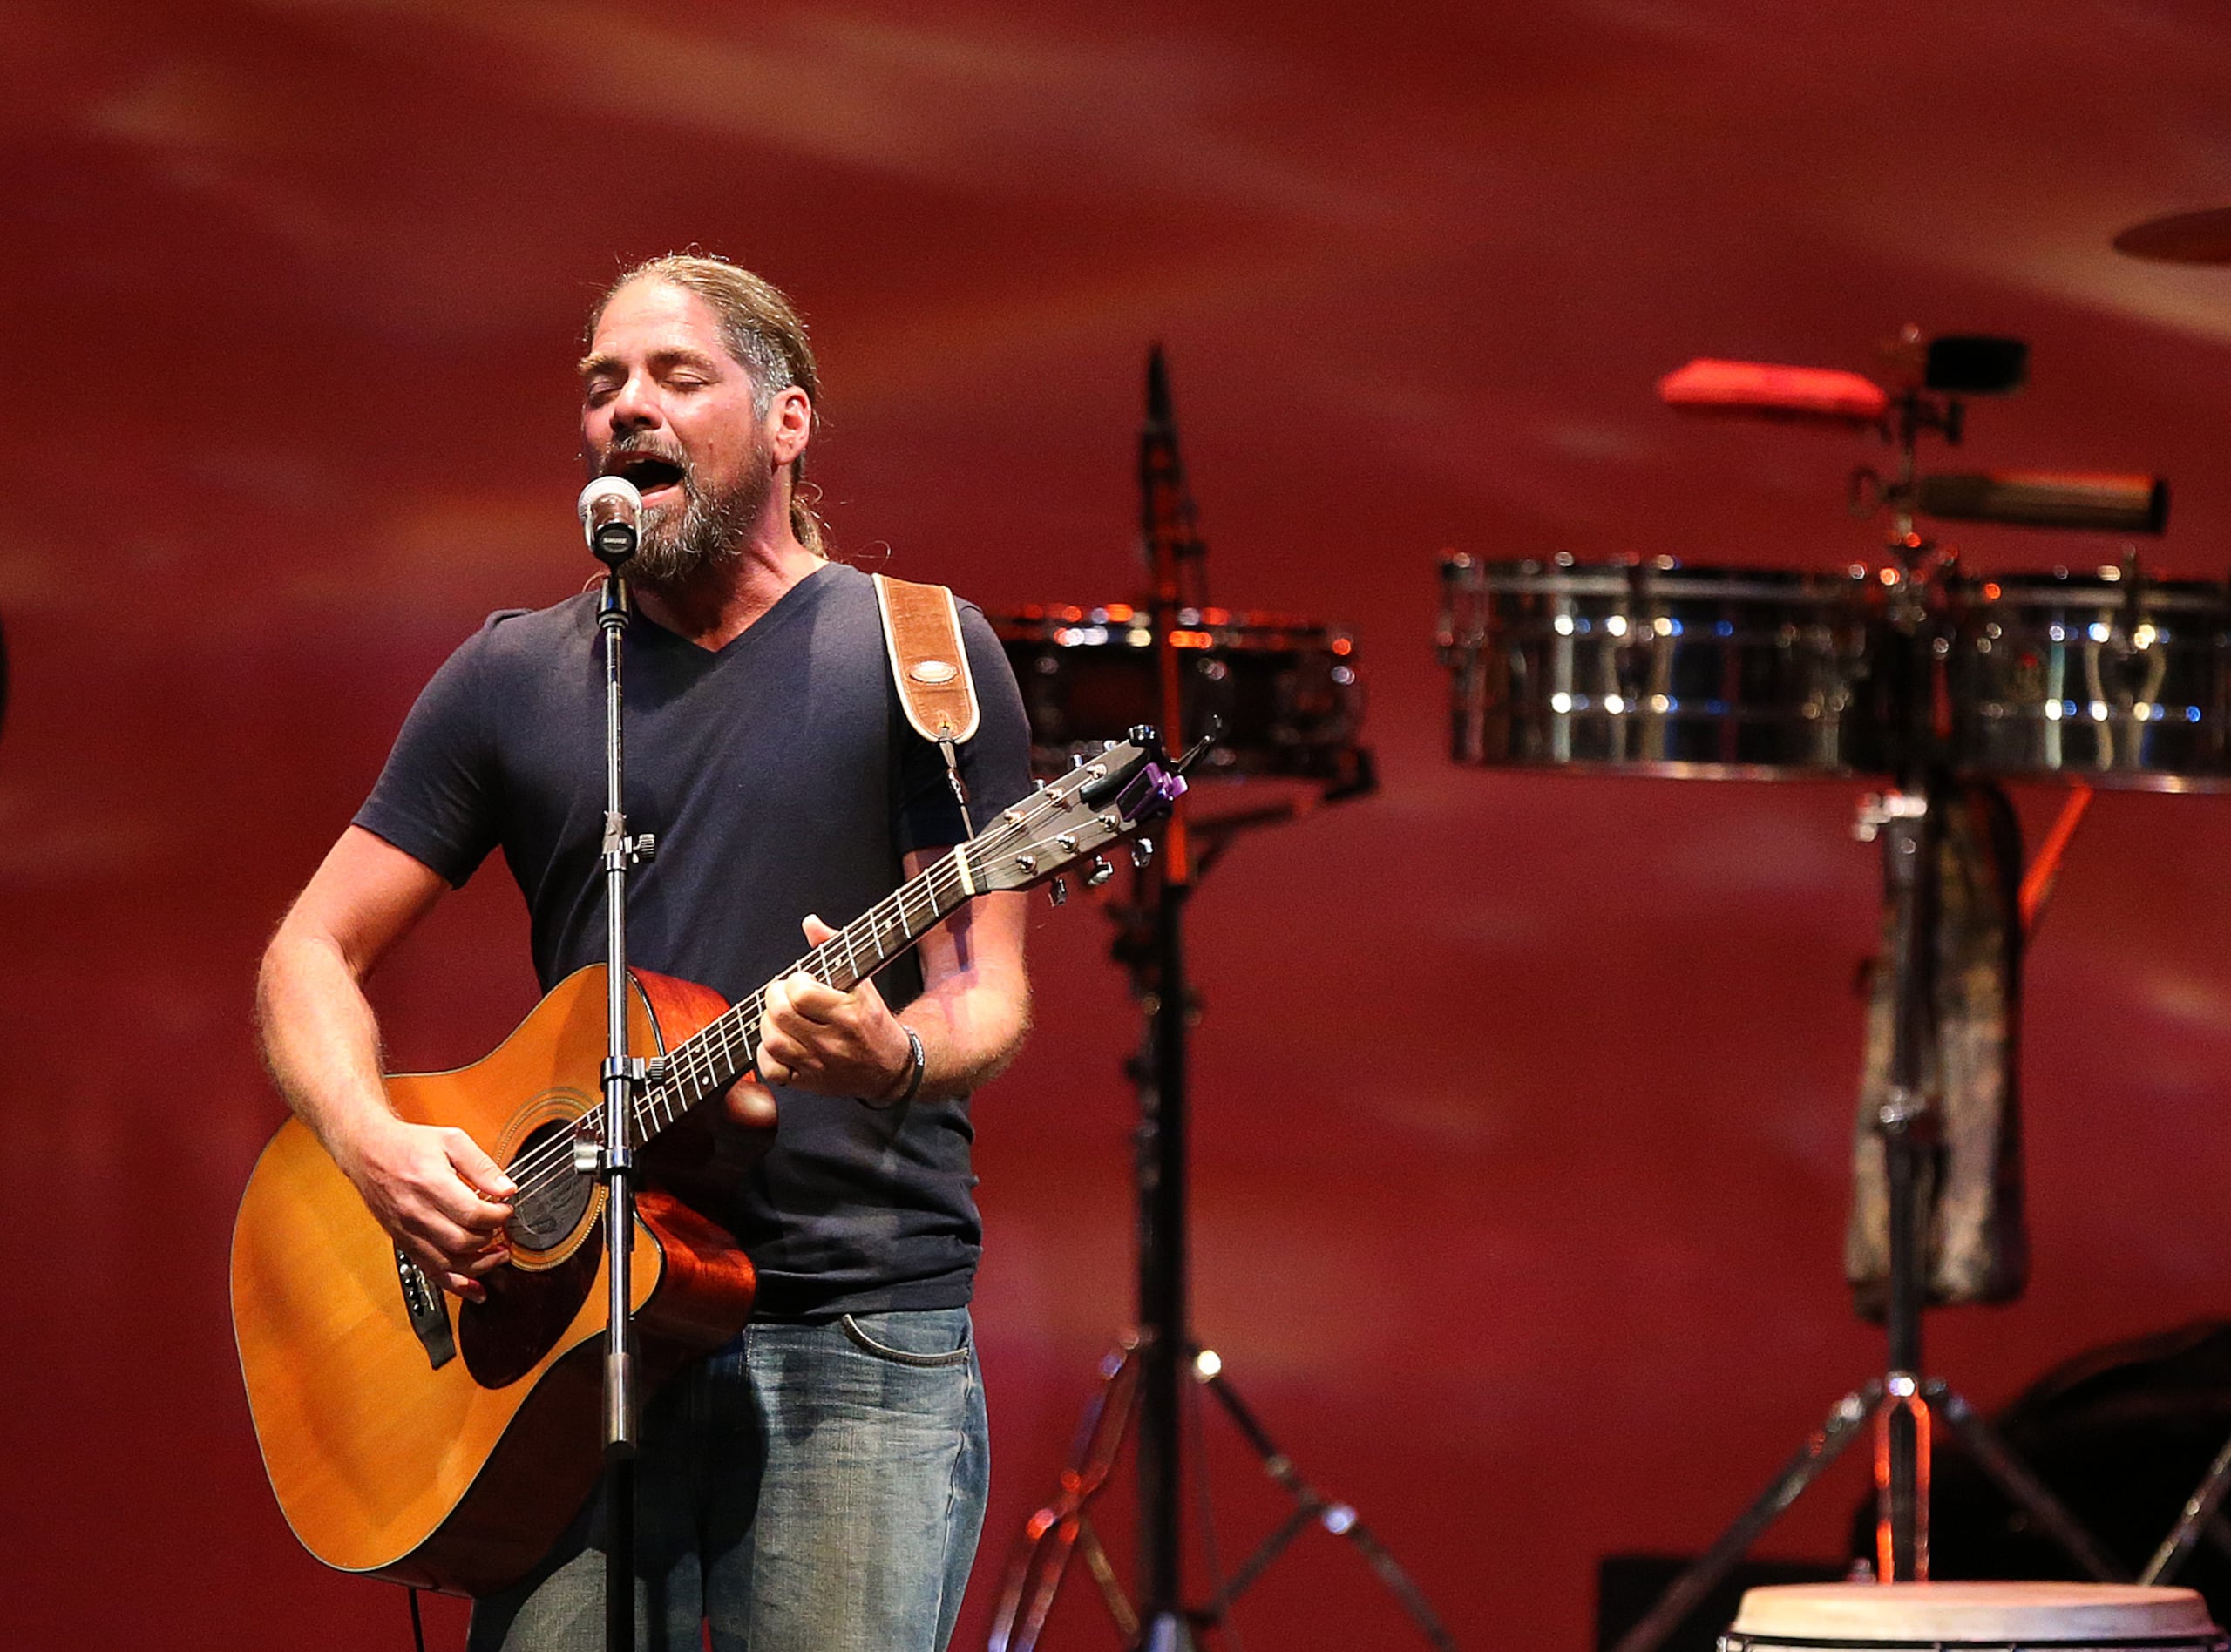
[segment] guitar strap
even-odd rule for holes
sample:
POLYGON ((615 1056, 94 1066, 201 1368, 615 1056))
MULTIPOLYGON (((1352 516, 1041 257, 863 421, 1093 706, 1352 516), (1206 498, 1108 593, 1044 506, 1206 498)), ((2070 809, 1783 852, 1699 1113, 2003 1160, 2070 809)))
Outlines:
POLYGON ((945 762, 948 782, 961 809, 964 824, 973 835, 967 793, 959 768, 958 745, 973 737, 980 722, 980 710, 960 633, 957 606, 950 589, 942 586, 905 581, 872 574, 892 671, 907 720, 919 735, 937 746, 945 762))

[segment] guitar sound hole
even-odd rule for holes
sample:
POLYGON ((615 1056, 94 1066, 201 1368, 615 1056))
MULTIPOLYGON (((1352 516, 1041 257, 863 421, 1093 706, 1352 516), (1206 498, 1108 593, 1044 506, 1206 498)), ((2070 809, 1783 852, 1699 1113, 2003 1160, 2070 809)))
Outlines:
POLYGON ((573 1121, 559 1120, 542 1126, 527 1136, 506 1168, 522 1188, 505 1230, 515 1250, 540 1255, 558 1247, 573 1232, 589 1204, 594 1188, 594 1179, 574 1172, 572 1161, 573 1121))

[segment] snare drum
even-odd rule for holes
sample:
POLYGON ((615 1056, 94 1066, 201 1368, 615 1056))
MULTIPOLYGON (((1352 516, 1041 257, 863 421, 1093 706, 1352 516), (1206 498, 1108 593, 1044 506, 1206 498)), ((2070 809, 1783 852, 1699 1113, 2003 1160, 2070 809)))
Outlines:
POLYGON ((1774 777, 1839 774, 1886 767, 1885 735, 1895 725, 1871 703, 1881 620, 1877 583, 1861 568, 1837 573, 1685 567, 1666 557, 1588 566, 1563 553, 1551 559, 1482 563, 1457 554, 1444 560, 1443 658, 1455 674, 1452 741, 1457 760, 1494 766, 1566 766, 1673 776, 1774 777))
POLYGON ((2130 568, 2072 573, 2065 569, 1969 580, 1956 593, 1958 619, 1950 671, 1956 763, 1965 771, 1994 778, 2069 778, 2104 785, 2173 790, 2231 786, 2231 600, 2219 583, 2148 580, 2130 568))
MULTIPOLYGON (((1322 783, 1334 795, 1369 787, 1369 755, 1358 744, 1364 705, 1353 635, 1343 629, 1271 613, 1181 609, 1174 637, 1181 654, 1182 730, 1163 732, 1172 751, 1200 736, 1212 714, 1223 726, 1218 741, 1193 777, 1274 776, 1322 783)), ((1163 722, 1156 640, 1149 612, 1113 603, 1102 607, 1037 606, 993 620, 1019 680, 1033 734, 1033 767, 1041 775, 1060 773, 1079 754, 1139 725, 1163 722)))
POLYGON ((1773 1586, 1746 1591, 1735 1622, 1717 1642, 1721 1652, 1788 1652, 1821 1649, 1929 1649, 1930 1652, 2224 1652, 2227 1643, 2201 1597, 2191 1589, 2135 1585, 2061 1582, 1864 1582, 1773 1586))

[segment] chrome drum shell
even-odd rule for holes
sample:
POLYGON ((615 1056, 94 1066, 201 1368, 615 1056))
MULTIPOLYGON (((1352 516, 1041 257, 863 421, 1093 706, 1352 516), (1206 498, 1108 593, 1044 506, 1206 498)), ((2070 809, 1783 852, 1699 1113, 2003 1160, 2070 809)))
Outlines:
POLYGON ((2214 582, 2151 580, 2120 567, 2075 572, 2065 569, 1967 579, 1954 596, 1957 621, 1948 671, 1954 714, 1954 762, 1961 771, 1994 779, 2078 779, 2092 785, 2161 790, 2231 789, 2231 592, 2214 582))
POLYGON ((1882 658, 1882 586, 1862 567, 1835 573, 1682 566, 1667 557, 1585 566, 1568 557, 1485 563, 1455 554, 1445 559, 1441 653, 1455 674, 1452 746, 1458 761, 1490 766, 1571 768, 1680 777, 1774 778, 1836 775, 1888 768, 1887 729, 1872 677, 1882 658))

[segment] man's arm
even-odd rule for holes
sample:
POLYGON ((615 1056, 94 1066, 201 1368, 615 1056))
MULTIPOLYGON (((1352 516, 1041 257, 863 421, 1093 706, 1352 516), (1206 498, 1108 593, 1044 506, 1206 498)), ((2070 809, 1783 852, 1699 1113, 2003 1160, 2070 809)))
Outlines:
MULTIPOLYGON (((941 1098, 972 1091, 998 1074, 1018 1052, 1029 1026, 1029 994, 1024 953, 1026 897, 1021 892, 998 891, 977 897, 923 938, 918 947, 925 982, 923 992, 895 1017, 871 980, 844 994, 799 973, 771 983, 767 990, 758 1070, 770 1082, 878 1102, 893 1100, 905 1087, 912 1063, 908 1026, 921 1039, 926 1066, 917 1095, 941 1098)), ((916 876, 946 851, 910 852, 904 861, 908 877, 916 876)), ((804 924, 807 941, 816 944, 836 932, 816 917, 804 924)))
POLYGON ((256 1012, 265 1060, 285 1098, 357 1188, 375 1217, 410 1256, 453 1292, 479 1300, 485 1294, 477 1277, 502 1263, 506 1254, 500 1231, 517 1188, 464 1131, 403 1122, 389 1107, 380 1075, 378 1026, 361 985, 386 952, 429 911, 449 886, 437 873, 370 832, 351 825, 335 845, 287 915, 266 951, 259 976, 256 1012))

